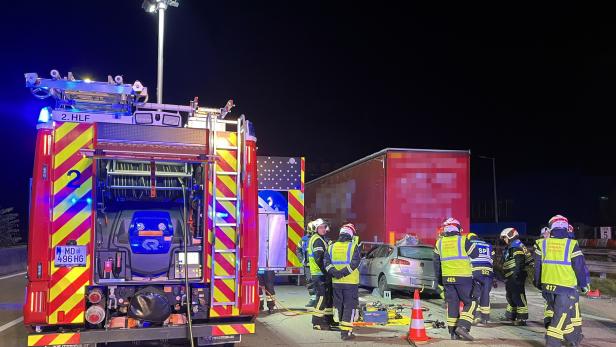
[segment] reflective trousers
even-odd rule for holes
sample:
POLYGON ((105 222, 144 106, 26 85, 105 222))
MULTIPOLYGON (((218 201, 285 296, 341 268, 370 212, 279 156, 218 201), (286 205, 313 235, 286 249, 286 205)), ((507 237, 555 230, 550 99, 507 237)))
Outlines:
POLYGON ((554 314, 546 331, 546 346, 561 346, 563 340, 577 346, 581 340, 582 322, 579 307, 579 295, 575 289, 565 290, 561 290, 557 293, 544 292, 544 295, 548 304, 553 306, 554 314))
POLYGON ((335 314, 338 318, 340 330, 343 332, 347 332, 352 331, 353 326, 353 322, 357 321, 359 314, 358 308, 359 304, 358 295, 358 285, 350 284, 337 284, 333 284, 333 303, 335 314))
POLYGON ((331 277, 327 275, 320 275, 316 276, 312 276, 313 287, 316 295, 316 304, 312 312, 312 324, 315 325, 328 326, 333 322, 332 293, 332 288, 331 277))
POLYGON ((474 319, 473 315, 477 304, 471 300, 471 293, 473 289, 473 282, 471 277, 458 280, 458 283, 452 284, 444 283, 445 296, 445 300, 447 304, 447 324, 450 332, 453 332, 458 325, 470 331, 472 323, 474 319), (463 308, 460 314, 460 302, 463 302, 463 308))
POLYGON ((490 294, 492 287, 493 280, 493 276, 487 275, 478 275, 473 277, 473 284, 472 299, 475 303, 476 308, 474 312, 474 318, 480 318, 483 320, 490 320, 490 294))
POLYGON ((526 276, 522 275, 517 279, 507 279, 505 284, 507 305, 506 312, 506 318, 510 320, 528 320, 528 309, 525 291, 525 284, 526 276))
MULTIPOLYGON (((258 278, 260 289, 263 288, 266 290, 262 293, 264 294, 266 299, 268 309, 273 309, 275 306, 275 290, 274 286, 275 278, 275 272, 268 270, 262 274, 258 274, 258 278)), ((259 308, 262 309, 262 303, 259 308)))

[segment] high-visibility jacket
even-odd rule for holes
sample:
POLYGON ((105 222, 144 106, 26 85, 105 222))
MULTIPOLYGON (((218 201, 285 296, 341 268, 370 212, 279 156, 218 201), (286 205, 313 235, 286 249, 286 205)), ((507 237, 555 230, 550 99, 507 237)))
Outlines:
POLYGON ((525 246, 519 239, 514 239, 508 246, 508 247, 503 254, 503 271, 506 279, 513 279, 520 280, 526 277, 526 268, 532 265, 533 260, 532 255, 525 246))
POLYGON ((573 288, 578 286, 576 275, 572 266, 572 256, 577 244, 577 240, 561 238, 548 238, 538 243, 541 256, 541 264, 542 268, 541 275, 541 282, 544 286, 549 285, 573 288))
POLYGON ((458 235, 451 236, 444 236, 437 240, 435 247, 435 253, 440 256, 441 270, 441 274, 443 278, 448 277, 472 277, 472 269, 469 255, 466 249, 466 237, 458 235))
POLYGON ((342 242, 344 241, 338 241, 329 246, 329 250, 328 250, 331 261, 331 265, 333 265, 336 270, 340 270, 347 268, 350 274, 339 279, 333 278, 331 283, 350 284, 359 284, 359 272, 357 268, 353 269, 350 266, 355 252, 357 248, 357 244, 352 241, 342 242))
POLYGON ((314 233, 311 237, 308 243, 307 255, 308 257, 308 264, 310 269, 311 275, 316 276, 323 275, 322 268, 324 268, 323 263, 323 255, 326 250, 326 243, 323 237, 318 234, 319 233, 314 233))

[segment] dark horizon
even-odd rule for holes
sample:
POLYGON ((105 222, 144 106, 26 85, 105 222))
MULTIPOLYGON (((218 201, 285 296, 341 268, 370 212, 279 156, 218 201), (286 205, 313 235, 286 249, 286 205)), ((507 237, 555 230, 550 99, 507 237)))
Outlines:
MULTIPOLYGON (((605 9, 573 5, 517 7, 495 4, 474 7, 468 4, 437 8, 366 5, 348 2, 288 3, 220 3, 180 1, 180 7, 168 10, 166 35, 164 103, 186 104, 196 95, 203 105, 221 107, 231 98, 236 102, 235 114, 244 114, 255 123, 260 155, 307 157, 307 178, 312 178, 387 147, 401 147, 472 150, 472 203, 493 201, 491 162, 478 156, 496 156, 499 201, 512 200, 512 211, 505 220, 527 222, 531 232, 557 212, 568 216, 572 222, 593 225, 616 225, 616 184, 612 157, 615 147, 608 116, 614 113, 613 95, 616 91, 616 49, 613 38, 616 26, 605 9)), ((2 141, 6 165, 0 176, 5 187, 0 195, 0 207, 15 206, 26 222, 28 181, 31 174, 37 111, 51 102, 34 99, 24 87, 23 72, 36 72, 46 77, 52 68, 103 81, 107 75, 122 74, 128 83, 137 79, 147 86, 154 100, 156 84, 156 16, 143 12, 140 1, 12 3, 2 15, 3 46, 0 112, 4 122, 2 141)))

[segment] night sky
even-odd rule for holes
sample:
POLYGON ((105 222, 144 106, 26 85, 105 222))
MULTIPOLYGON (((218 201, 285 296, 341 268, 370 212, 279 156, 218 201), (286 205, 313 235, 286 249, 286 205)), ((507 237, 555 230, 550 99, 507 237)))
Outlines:
MULTIPOLYGON (((197 95, 202 105, 222 107, 230 97, 236 102, 235 114, 244 113, 256 126, 260 156, 306 156, 309 179, 386 147, 468 149, 472 151, 472 206, 492 203, 492 163, 475 155, 496 156, 499 200, 507 201, 508 211, 503 220, 527 222, 532 232, 555 213, 563 213, 576 223, 616 225, 614 209, 616 196, 613 123, 616 76, 615 22, 611 10, 558 3, 552 6, 452 5, 399 7, 378 2, 323 1, 246 2, 185 0, 167 12, 164 102, 186 104, 197 95)), ((128 84, 139 78, 155 96, 157 27, 157 16, 143 12, 140 0, 62 1, 12 2, 0 15, 1 47, 0 114, 2 155, 0 206, 14 206, 25 215, 27 208, 28 179, 31 175, 37 111, 52 101, 36 101, 24 87, 23 72, 36 72, 47 78, 51 68, 102 81, 109 74, 122 74, 128 84)), ((473 212, 474 221, 490 221, 490 213, 473 212)))

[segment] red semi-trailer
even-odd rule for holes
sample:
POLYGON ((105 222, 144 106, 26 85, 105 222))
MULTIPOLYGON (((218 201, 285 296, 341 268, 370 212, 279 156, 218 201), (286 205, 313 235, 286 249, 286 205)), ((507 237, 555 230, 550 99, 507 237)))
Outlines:
POLYGON ((414 149, 392 149, 388 148, 361 159, 307 183, 305 191, 306 215, 309 220, 320 217, 329 220, 335 228, 346 222, 352 222, 357 226, 361 240, 365 242, 376 242, 393 243, 407 234, 414 234, 424 243, 432 244, 435 240, 437 228, 444 218, 452 216, 460 220, 464 228, 468 228, 470 221, 470 151, 414 149))

